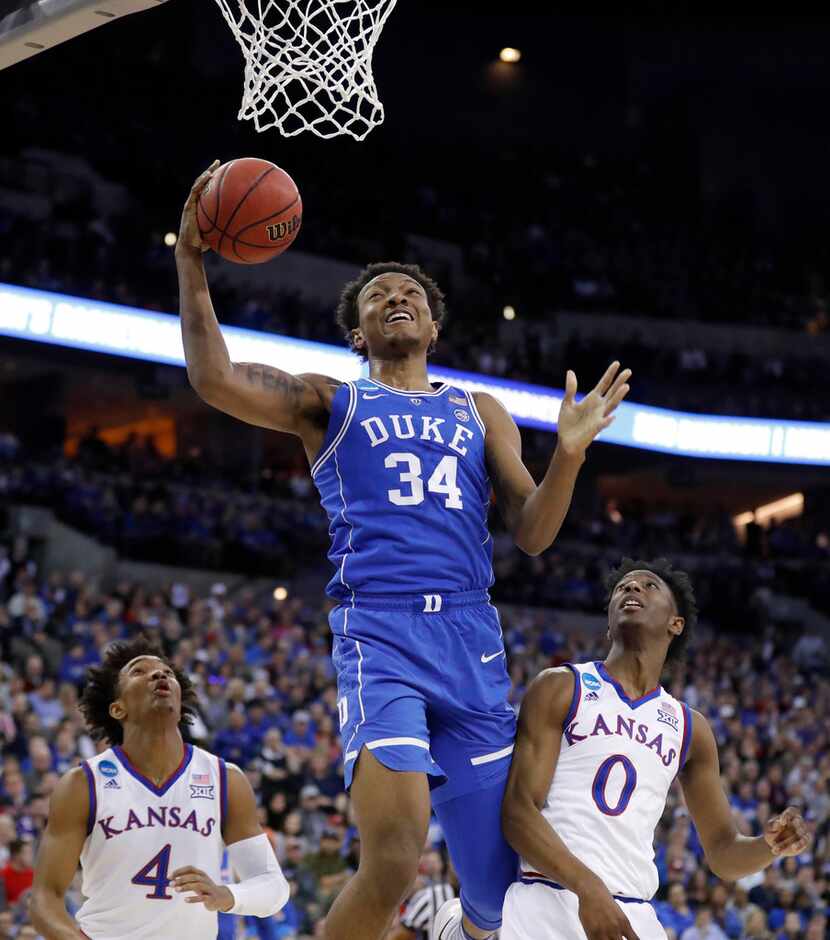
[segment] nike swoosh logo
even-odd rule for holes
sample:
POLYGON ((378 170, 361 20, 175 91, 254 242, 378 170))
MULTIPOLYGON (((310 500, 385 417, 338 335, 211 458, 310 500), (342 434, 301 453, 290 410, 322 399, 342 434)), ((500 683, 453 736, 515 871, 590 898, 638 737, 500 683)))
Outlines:
POLYGON ((491 655, 481 654, 481 663, 485 664, 504 654, 504 650, 501 650, 491 655))
POLYGON ((386 396, 383 393, 379 394, 368 394, 364 393, 362 397, 365 400, 369 400, 378 398, 386 396))

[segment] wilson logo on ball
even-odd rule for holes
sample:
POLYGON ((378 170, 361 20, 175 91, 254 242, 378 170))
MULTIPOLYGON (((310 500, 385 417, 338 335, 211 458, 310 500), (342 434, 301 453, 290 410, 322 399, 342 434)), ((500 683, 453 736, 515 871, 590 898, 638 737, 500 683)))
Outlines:
POLYGON ((302 201, 295 183, 286 172, 272 163, 256 158, 238 158, 217 168, 199 196, 197 203, 197 221, 203 243, 229 261, 247 264, 258 264, 274 258, 289 247, 298 233, 302 223, 302 201))
POLYGON ((296 233, 300 226, 301 222, 301 218, 298 214, 287 221, 268 225, 267 229, 270 240, 275 241, 281 240, 287 236, 296 233))

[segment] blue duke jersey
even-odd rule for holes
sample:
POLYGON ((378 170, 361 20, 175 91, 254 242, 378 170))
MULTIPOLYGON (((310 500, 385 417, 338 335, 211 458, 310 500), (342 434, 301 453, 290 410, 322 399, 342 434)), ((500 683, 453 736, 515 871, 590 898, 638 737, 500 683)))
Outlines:
POLYGON ((343 383, 334 396, 328 431, 321 451, 311 471, 330 521, 331 548, 328 556, 337 569, 327 588, 329 595, 346 602, 356 594, 417 594, 428 590, 440 594, 487 589, 492 583, 492 544, 487 527, 490 486, 485 464, 485 428, 471 394, 443 383, 431 392, 400 391, 372 379, 343 383))
POLYGON ((341 385, 334 396, 327 436, 311 471, 330 521, 330 558, 336 569, 327 590, 339 603, 330 613, 346 786, 348 790, 363 749, 392 771, 425 773, 461 884, 463 909, 477 927, 493 932, 500 926, 504 894, 515 876, 517 859, 501 834, 500 809, 515 736, 515 714, 507 699, 510 688, 499 621, 487 591, 492 582, 492 544, 487 527, 490 486, 485 464, 485 428, 470 393, 444 384, 430 391, 403 391, 367 378, 341 385))

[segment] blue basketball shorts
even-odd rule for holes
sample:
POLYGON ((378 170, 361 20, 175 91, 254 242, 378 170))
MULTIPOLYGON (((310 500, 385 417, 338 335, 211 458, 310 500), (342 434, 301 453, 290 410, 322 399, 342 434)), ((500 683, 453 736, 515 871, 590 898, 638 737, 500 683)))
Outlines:
POLYGON ((508 699, 510 687, 498 614, 484 591, 442 595, 394 596, 361 596, 334 609, 329 616, 333 636, 333 658, 338 680, 338 700, 346 787, 350 787, 356 762, 363 748, 391 770, 423 772, 428 776, 434 808, 446 836, 450 854, 462 884, 462 906, 472 921, 483 929, 498 929, 503 897, 516 872, 516 858, 501 834, 500 806, 515 738, 516 717, 508 699))

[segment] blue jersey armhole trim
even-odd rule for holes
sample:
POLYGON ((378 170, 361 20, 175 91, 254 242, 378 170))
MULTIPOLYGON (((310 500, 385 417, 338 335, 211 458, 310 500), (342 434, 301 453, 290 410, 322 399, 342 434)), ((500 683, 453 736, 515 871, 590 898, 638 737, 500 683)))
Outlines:
POLYGON ((342 440, 350 425, 356 409, 357 399, 356 389, 354 383, 350 382, 346 382, 349 392, 349 400, 343 421, 340 427, 329 444, 325 447, 312 466, 310 472, 311 477, 314 478, 321 468, 332 455, 342 440))
POLYGON ((567 728, 573 721, 576 717, 578 710, 581 693, 581 678, 578 669, 570 663, 563 664, 574 674, 574 690, 569 708, 563 724, 563 728, 567 728))
POLYGON ((97 814, 97 798, 94 777, 93 773, 87 761, 83 761, 82 766, 87 779, 89 798, 89 804, 87 826, 86 834, 88 838, 92 834, 97 814))
POLYGON ((227 767, 225 761, 221 758, 217 758, 219 767, 220 812, 220 833, 224 833, 227 816, 228 795, 227 776, 227 767))
POLYGON ((693 732, 693 716, 689 707, 684 701, 681 705, 684 717, 684 727, 679 762, 678 773, 682 771, 687 761, 693 732))

